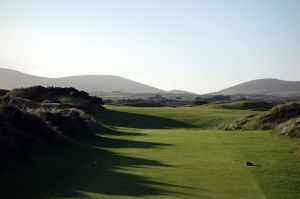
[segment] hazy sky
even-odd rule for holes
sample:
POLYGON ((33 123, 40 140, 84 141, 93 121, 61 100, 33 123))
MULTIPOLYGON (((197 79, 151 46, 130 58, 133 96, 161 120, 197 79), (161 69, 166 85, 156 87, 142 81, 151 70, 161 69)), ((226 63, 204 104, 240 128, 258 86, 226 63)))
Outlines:
POLYGON ((202 93, 214 91, 248 80, 269 77, 290 80, 300 80, 300 0, 164 0, 84 0, 80 1, 72 0, 0 0, 0 67, 16 69, 31 74, 54 77, 83 74, 108 74, 121 76, 164 89, 182 89, 202 93))

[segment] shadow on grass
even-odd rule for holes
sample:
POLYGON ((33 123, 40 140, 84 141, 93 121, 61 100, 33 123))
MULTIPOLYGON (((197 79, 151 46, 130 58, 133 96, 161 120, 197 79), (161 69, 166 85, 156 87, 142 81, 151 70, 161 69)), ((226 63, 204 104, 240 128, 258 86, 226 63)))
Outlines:
POLYGON ((133 132, 123 131, 125 130, 120 131, 119 129, 109 126, 100 126, 97 128, 97 132, 101 132, 101 135, 106 135, 123 136, 144 136, 148 135, 145 133, 137 132, 133 132))
POLYGON ((143 158, 130 157, 122 154, 103 149, 103 147, 116 148, 158 148, 167 147, 171 145, 152 142, 145 142, 106 138, 95 135, 76 145, 63 149, 51 150, 36 157, 34 164, 20 169, 10 174, 2 175, 0 179, 0 194, 2 199, 7 198, 40 198, 59 197, 90 198, 92 194, 99 194, 121 196, 129 196, 170 195, 172 196, 184 194, 172 190, 179 188, 190 189, 187 187, 183 187, 178 185, 159 182, 144 176, 134 174, 135 168, 150 167, 151 171, 155 171, 155 167, 172 167, 171 165, 167 165, 157 161, 143 158))
POLYGON ((252 165, 246 167, 260 167, 262 165, 254 164, 252 165))
POLYGON ((96 114, 100 121, 104 122, 106 124, 112 126, 127 127, 132 128, 153 129, 158 129, 179 128, 190 128, 195 127, 194 125, 179 121, 162 117, 148 115, 133 113, 124 112, 105 109, 107 110, 102 110, 97 112, 96 114))
POLYGON ((101 147, 108 148, 161 148, 167 146, 172 146, 167 144, 149 142, 139 141, 127 140, 123 139, 111 138, 102 137, 101 142, 101 147))

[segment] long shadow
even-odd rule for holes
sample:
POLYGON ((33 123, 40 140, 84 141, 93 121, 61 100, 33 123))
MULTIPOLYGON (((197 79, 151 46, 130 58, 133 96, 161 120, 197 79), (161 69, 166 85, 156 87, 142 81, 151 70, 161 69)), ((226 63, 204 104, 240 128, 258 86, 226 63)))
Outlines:
POLYGON ((141 114, 124 112, 112 110, 105 109, 97 112, 96 114, 97 118, 106 124, 112 126, 127 127, 132 128, 153 129, 158 129, 179 128, 190 128, 195 127, 194 125, 179 121, 167 118, 155 116, 141 114))
POLYGON ((108 148, 155 148, 161 148, 167 146, 173 146, 170 144, 157 143, 141 141, 137 141, 122 139, 112 138, 102 137, 101 142, 101 147, 108 148))
POLYGON ((171 165, 164 164, 158 161, 141 158, 131 157, 104 149, 104 147, 114 148, 115 147, 148 148, 156 148, 167 147, 171 145, 152 142, 144 142, 116 139, 102 138, 95 134, 94 136, 76 145, 63 150, 58 149, 53 153, 53 149, 42 156, 38 155, 34 164, 23 168, 12 174, 2 175, 0 179, 0 194, 2 199, 9 198, 40 198, 59 197, 90 198, 89 194, 93 194, 97 193, 107 195, 132 196, 165 195, 180 195, 184 193, 169 190, 172 188, 180 188, 189 189, 188 187, 184 187, 177 185, 158 182, 146 177, 135 174, 125 171, 146 166, 149 167, 171 167, 171 165))
POLYGON ((147 136, 147 134, 146 133, 136 132, 130 132, 122 130, 123 131, 121 131, 116 128, 109 126, 110 127, 106 126, 99 126, 96 131, 96 134, 99 134, 99 131, 101 135, 105 135, 122 136, 147 136))

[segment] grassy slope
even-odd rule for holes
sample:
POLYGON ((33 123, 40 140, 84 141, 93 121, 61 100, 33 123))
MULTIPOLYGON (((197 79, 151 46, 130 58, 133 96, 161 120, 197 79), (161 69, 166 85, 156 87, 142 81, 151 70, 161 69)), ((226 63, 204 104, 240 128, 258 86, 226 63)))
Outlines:
POLYGON ((20 169, 16 172, 0 177, 0 198, 131 198, 135 197, 158 198, 300 198, 300 174, 299 164, 300 166, 299 147, 299 142, 272 135, 270 132, 225 132, 215 129, 216 125, 250 113, 245 111, 216 109, 210 106, 178 108, 150 108, 120 107, 108 106, 115 112, 100 113, 99 117, 106 118, 105 121, 108 125, 115 126, 116 130, 106 131, 106 135, 97 136, 66 150, 37 155, 35 164, 20 169), (245 168, 242 163, 246 160, 250 160, 259 166, 245 168))

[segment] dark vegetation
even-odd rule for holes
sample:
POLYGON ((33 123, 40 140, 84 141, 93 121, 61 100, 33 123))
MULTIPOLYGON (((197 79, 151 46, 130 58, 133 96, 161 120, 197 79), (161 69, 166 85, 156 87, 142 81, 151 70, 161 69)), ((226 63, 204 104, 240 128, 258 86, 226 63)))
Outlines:
POLYGON ((2 96, 6 95, 9 91, 10 90, 0 89, 0 96, 2 96))
POLYGON ((58 133, 52 128, 48 128, 42 119, 31 114, 21 111, 17 108, 13 107, 4 106, 0 113, 0 157, 2 161, 0 166, 1 170, 5 170, 15 165, 29 162, 30 158, 29 153, 33 151, 37 151, 45 146, 50 145, 58 146, 59 145, 67 142, 67 139, 63 135, 58 133))
POLYGON ((94 97, 90 97, 87 93, 78 91, 73 88, 57 88, 51 87, 47 88, 38 86, 21 89, 16 89, 8 92, 0 99, 0 158, 2 161, 0 165, 0 172, 14 167, 18 165, 28 163, 33 152, 42 150, 46 147, 63 146, 81 138, 89 136, 98 125, 93 118, 93 114, 90 107, 96 107, 100 110, 104 109, 101 105, 103 104, 101 98, 94 97), (46 107, 43 102, 55 102, 62 106, 46 107), (62 99, 68 99, 66 104, 62 99))
POLYGON ((27 99, 37 103, 48 102, 56 102, 61 103, 70 108, 74 107, 82 109, 89 111, 91 110, 93 105, 101 106, 103 103, 102 99, 94 96, 89 96, 89 94, 83 91, 79 91, 73 88, 46 87, 38 86, 33 87, 19 89, 15 89, 9 92, 5 96, 6 100, 14 99, 18 98, 27 99))
POLYGON ((278 105, 272 108, 271 110, 257 114, 251 115, 241 119, 239 119, 225 125, 224 126, 224 130, 255 130, 253 129, 267 130, 274 129, 277 133, 285 135, 291 137, 300 137, 300 124, 299 120, 300 116, 300 102, 290 102, 284 104, 278 105))
POLYGON ((107 100, 105 101, 109 104, 121 105, 125 106, 142 107, 171 107, 180 106, 193 105, 193 101, 187 100, 185 98, 181 97, 177 97, 174 99, 169 99, 159 94, 156 94, 156 95, 149 97, 145 99, 141 98, 124 99, 116 100, 118 101, 107 100))
POLYGON ((199 101, 205 101, 210 103, 223 102, 229 102, 231 101, 231 97, 228 95, 214 95, 210 96, 200 96, 202 97, 198 96, 195 100, 196 102, 199 101))
POLYGON ((165 105, 161 102, 154 102, 146 100, 140 99, 124 99, 120 100, 116 103, 114 104, 126 106, 141 107, 162 107, 165 105))
POLYGON ((208 102, 204 100, 195 100, 194 104, 197 105, 201 105, 208 104, 208 102))
POLYGON ((230 96, 217 95, 215 96, 207 96, 203 98, 199 96, 195 98, 191 99, 187 98, 184 96, 176 96, 172 98, 164 97, 163 95, 157 94, 156 95, 148 97, 149 98, 125 98, 117 100, 109 99, 105 100, 106 104, 110 104, 127 106, 142 107, 168 107, 185 106, 202 105, 210 103, 226 103, 231 102, 231 100, 230 96))
POLYGON ((248 110, 265 111, 271 109, 274 105, 273 103, 265 101, 259 100, 244 100, 240 101, 228 103, 221 105, 222 108, 229 109, 235 109, 248 110))

